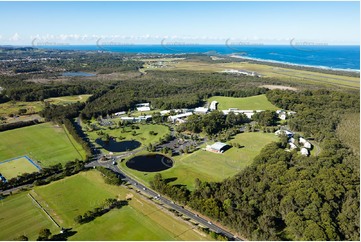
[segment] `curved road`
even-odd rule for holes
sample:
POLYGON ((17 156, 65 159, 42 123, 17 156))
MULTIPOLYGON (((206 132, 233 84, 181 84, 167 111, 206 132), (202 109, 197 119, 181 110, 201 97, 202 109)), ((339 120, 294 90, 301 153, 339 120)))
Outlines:
MULTIPOLYGON (((108 168, 117 174, 122 180, 131 184, 139 190, 147 193, 164 204, 196 221, 201 224, 217 233, 223 234, 232 240, 241 240, 231 233, 214 224, 209 221, 190 211, 168 199, 161 196, 156 192, 128 176, 123 172, 119 168, 117 165, 113 165, 113 160, 108 161, 104 162, 99 162, 100 155, 97 159, 85 165, 88 168, 99 166, 102 166, 108 168)), ((128 155, 127 153, 126 155, 119 156, 116 158, 124 157, 128 155)))

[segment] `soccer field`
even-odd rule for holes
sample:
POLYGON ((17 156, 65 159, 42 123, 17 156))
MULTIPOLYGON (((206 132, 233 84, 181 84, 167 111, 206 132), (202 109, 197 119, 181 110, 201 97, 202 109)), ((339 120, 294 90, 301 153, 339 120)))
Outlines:
POLYGON ((27 157, 20 157, 11 160, 3 161, 5 162, 0 162, 0 174, 8 180, 14 177, 16 177, 24 173, 30 173, 35 172, 39 170, 34 164, 29 161, 27 157))
POLYGON ((32 193, 39 202, 45 207, 52 216, 61 226, 72 227, 77 233, 68 240, 210 240, 210 237, 203 236, 199 233, 194 231, 190 225, 168 213, 164 208, 156 206, 151 202, 138 194, 133 190, 129 190, 124 187, 114 186, 105 184, 102 177, 98 171, 90 171, 88 172, 83 172, 45 186, 36 187, 32 193), (90 222, 83 225, 79 225, 74 222, 74 217, 96 207, 100 204, 107 198, 118 198, 124 201, 127 196, 131 196, 130 204, 118 209, 114 209, 90 222))
POLYGON ((213 100, 218 102, 217 110, 225 110, 231 108, 237 108, 241 110, 271 110, 273 111, 279 109, 274 105, 270 102, 268 100, 266 96, 267 95, 256 95, 258 96, 254 96, 242 98, 227 97, 219 96, 213 96, 206 101, 210 104, 213 100))
POLYGON ((27 192, 20 193, 22 194, 13 195, 2 200, 0 200, 0 240, 13 240, 21 235, 25 235, 31 240, 36 240, 37 237, 40 230, 44 228, 48 228, 54 233, 58 233, 59 229, 55 225, 36 204, 32 201, 27 192))
POLYGON ((69 135, 62 126, 58 126, 51 123, 40 124, 6 131, 0 133, 0 162, 9 159, 16 157, 27 155, 33 160, 36 160, 40 166, 48 166, 60 163, 64 164, 69 161, 76 159, 84 159, 85 153, 80 145, 69 135))

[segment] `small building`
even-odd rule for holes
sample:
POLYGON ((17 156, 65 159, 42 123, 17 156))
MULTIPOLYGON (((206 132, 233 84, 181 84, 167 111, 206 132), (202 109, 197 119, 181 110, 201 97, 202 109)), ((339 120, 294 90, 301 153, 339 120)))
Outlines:
POLYGON ((124 122, 134 123, 136 122, 147 121, 152 119, 152 116, 150 115, 144 115, 146 116, 130 117, 121 117, 120 119, 124 122))
POLYGON ((293 143, 289 143, 291 151, 292 150, 297 148, 297 146, 293 143))
POLYGON ((279 130, 275 132, 275 135, 279 135, 278 136, 283 134, 288 136, 289 138, 293 137, 294 134, 292 134, 294 133, 288 130, 279 130))
POLYGON ((136 107, 137 111, 143 111, 141 112, 146 111, 150 111, 150 103, 138 103, 140 104, 136 104, 136 107))
POLYGON ((168 117, 168 121, 175 123, 176 122, 180 122, 184 121, 184 119, 194 114, 191 112, 187 112, 185 113, 184 113, 176 115, 170 116, 168 117), (181 120, 183 121, 180 121, 181 120))
POLYGON ((299 143, 302 143, 303 144, 307 142, 307 140, 302 137, 299 138, 299 143))
POLYGON ((194 113, 202 114, 206 114, 208 112, 208 108, 202 107, 198 107, 194 109, 194 113))
POLYGON ((116 116, 124 115, 126 112, 124 111, 120 111, 122 112, 117 112, 113 114, 116 116))
POLYGON ((209 108, 211 111, 217 110, 217 106, 218 102, 216 101, 212 101, 209 108))
POLYGON ((312 144, 309 142, 305 142, 303 145, 305 148, 310 149, 312 148, 312 144))
POLYGON ((230 146, 226 144, 221 142, 217 142, 212 145, 207 145, 206 150, 211 152, 218 153, 224 153, 224 151, 226 151, 229 147, 230 146))
POLYGON ((124 122, 133 122, 131 123, 135 122, 135 117, 121 117, 120 119, 124 122))
POLYGON ((286 120, 287 117, 286 114, 282 114, 278 116, 280 117, 279 118, 282 120, 286 120))
POLYGON ((227 110, 222 110, 222 111, 224 115, 228 115, 231 111, 232 112, 236 114, 243 114, 247 116, 247 118, 251 119, 255 112, 261 112, 265 110, 240 110, 236 108, 230 108, 227 110))
POLYGON ((161 111, 160 112, 161 116, 162 116, 166 115, 170 113, 170 110, 163 110, 161 111))
POLYGON ((137 107, 137 111, 146 112, 146 111, 150 111, 150 107, 137 107))
POLYGON ((301 154, 305 156, 308 156, 309 155, 309 151, 305 148, 301 148, 301 154))

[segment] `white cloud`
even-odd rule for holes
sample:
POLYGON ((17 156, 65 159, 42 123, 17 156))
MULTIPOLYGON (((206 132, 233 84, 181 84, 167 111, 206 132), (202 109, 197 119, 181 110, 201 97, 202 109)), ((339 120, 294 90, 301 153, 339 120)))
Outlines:
POLYGON ((20 39, 20 35, 17 33, 16 33, 8 39, 11 41, 19 41, 20 39))

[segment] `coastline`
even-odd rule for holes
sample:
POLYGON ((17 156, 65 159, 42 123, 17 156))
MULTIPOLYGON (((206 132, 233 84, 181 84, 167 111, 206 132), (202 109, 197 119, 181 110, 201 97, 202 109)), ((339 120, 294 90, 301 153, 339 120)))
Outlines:
POLYGON ((336 68, 325 66, 309 65, 303 64, 299 64, 288 62, 278 61, 267 59, 254 58, 250 57, 239 56, 235 54, 231 54, 229 55, 225 55, 234 58, 245 60, 248 60, 257 62, 261 64, 280 64, 292 67, 302 67, 319 69, 321 70, 338 71, 350 73, 355 73, 360 74, 360 70, 354 69, 348 69, 336 68))

